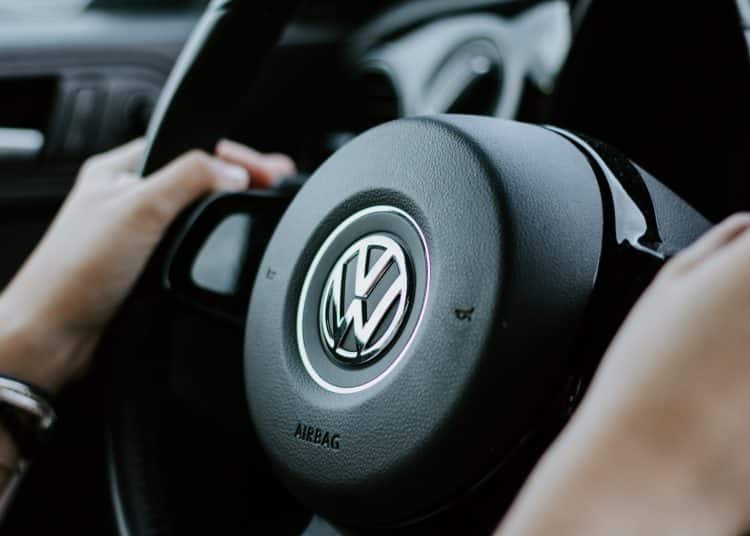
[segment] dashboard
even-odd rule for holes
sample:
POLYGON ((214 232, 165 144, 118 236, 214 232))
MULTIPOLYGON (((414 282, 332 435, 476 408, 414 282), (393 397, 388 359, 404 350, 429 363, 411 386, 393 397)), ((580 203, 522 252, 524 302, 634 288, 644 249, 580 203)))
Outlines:
POLYGON ((351 138, 372 127, 397 118, 435 113, 465 113, 534 120, 542 117, 540 103, 550 97, 571 46, 574 29, 570 4, 564 0, 529 2, 476 0, 452 1, 433 0, 405 2, 368 2, 346 7, 332 20, 329 9, 335 2, 309 3, 312 13, 303 12, 285 34, 280 47, 268 61, 232 135, 261 148, 286 151, 295 156, 302 169, 309 173, 351 138), (262 137, 244 127, 251 125, 262 137), (268 109, 273 109, 274 117, 268 117, 268 109))
POLYGON ((296 157, 303 170, 309 173, 343 144, 365 129, 395 118, 441 112, 481 114, 539 123, 555 124, 609 142, 631 156, 714 221, 742 207, 748 194, 745 178, 750 171, 744 155, 750 153, 746 126, 750 117, 750 65, 746 32, 750 4, 745 0, 716 2, 710 6, 670 1, 655 3, 644 0, 599 2, 464 0, 414 0, 405 2, 365 3, 335 18, 321 9, 318 18, 301 16, 287 31, 281 47, 268 63, 232 134, 240 139, 268 150, 283 149, 296 157))

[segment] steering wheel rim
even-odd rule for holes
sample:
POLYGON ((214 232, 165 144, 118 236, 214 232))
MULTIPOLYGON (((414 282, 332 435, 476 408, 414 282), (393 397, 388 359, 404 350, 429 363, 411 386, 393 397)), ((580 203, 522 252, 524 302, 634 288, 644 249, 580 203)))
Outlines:
MULTIPOLYGON (((428 239, 423 238, 425 255, 435 246, 436 205, 424 191, 430 186, 425 177, 409 177, 411 189, 405 195, 397 172, 385 173, 386 177, 368 175, 367 166, 375 163, 371 154, 373 145, 381 163, 394 150, 393 139, 402 140, 400 149, 409 146, 410 139, 430 139, 442 149, 436 152, 432 149, 421 155, 418 150, 403 162, 429 168, 430 162, 439 162, 437 174, 457 175, 456 171, 444 173, 441 152, 466 153, 465 168, 478 178, 473 183, 474 193, 465 195, 462 205, 469 214, 473 202, 480 212, 493 213, 486 235, 501 236, 509 232, 503 226, 517 230, 533 220, 524 220, 529 214, 540 213, 538 208, 525 204, 526 215, 519 212, 509 224, 508 219, 516 208, 506 206, 497 211, 497 206, 503 205, 508 188, 527 188, 520 186, 530 175, 516 176, 511 169, 533 166, 539 153, 555 153, 554 158, 543 159, 543 165, 534 168, 537 176, 545 177, 548 184, 555 184, 550 172, 559 172, 561 162, 569 162, 571 171, 561 173, 576 185, 577 194, 587 198, 586 203, 577 202, 566 191, 573 183, 562 184, 553 196, 541 189, 535 191, 542 201, 540 206, 553 212, 566 203, 568 212, 583 207, 591 213, 585 227, 593 232, 580 258, 589 263, 575 278, 582 286, 574 308, 567 311, 573 317, 570 326, 578 326, 597 284, 602 285, 601 262, 606 255, 603 248, 611 248, 607 255, 619 256, 611 251, 627 251, 629 273, 647 274, 634 288, 641 289, 664 259, 662 243, 674 242, 670 247, 679 249, 705 227, 705 222, 684 205, 669 210, 689 214, 688 218, 698 222, 685 232, 685 237, 661 236, 655 213, 659 211, 650 206, 655 186, 650 187, 641 172, 620 162, 613 173, 611 165, 619 158, 608 152, 603 157, 601 146, 596 151, 586 141, 563 132, 475 118, 440 118, 401 122, 380 128, 356 141, 323 167, 290 208, 291 216, 288 214, 282 220, 278 234, 288 234, 290 229, 309 228, 314 232, 303 235, 292 249, 297 252, 287 259, 290 267, 306 263, 299 260, 325 250, 321 245, 326 237, 335 234, 336 226, 369 207, 386 205, 415 219, 417 235, 428 234, 428 239), (640 216, 646 227, 632 237, 620 232, 640 216), (347 189, 349 183, 342 179, 347 172, 358 177, 354 181, 357 191, 347 189), (629 208, 616 207, 622 199, 620 188, 633 204, 629 208), (481 206, 476 190, 485 191, 487 204, 481 206), (653 235, 663 240, 644 244, 644 238, 653 235), (318 197, 311 212, 308 204, 318 197), (320 205, 321 196, 330 206, 320 205), (611 220, 611 229, 608 232, 606 222, 611 220), (302 219, 305 211, 310 220, 302 219), (323 185, 329 181, 324 195, 323 185)), ((229 95, 215 103, 213 83, 232 60, 216 61, 219 52, 236 51, 247 65, 246 23, 264 28, 249 51, 256 65, 275 42, 297 2, 275 2, 272 8, 246 2, 213 1, 181 57, 155 112, 155 119, 149 130, 148 149, 142 172, 148 173, 186 149, 197 146, 209 149, 224 131, 235 104, 245 92, 252 78, 252 69, 245 69, 246 74, 234 79, 224 88, 229 95), (187 140, 183 135, 187 121, 191 130, 200 131, 199 140, 187 140), (268 23, 258 25, 258 16, 268 23)), ((247 362, 247 385, 253 385, 248 394, 261 442, 284 480, 313 509, 345 526, 377 526, 377 517, 383 517, 389 526, 410 522, 435 510, 427 501, 407 515, 406 509, 385 516, 358 507, 355 500, 372 499, 361 487, 351 494, 357 499, 350 502, 338 492, 326 494, 326 487, 342 480, 330 479, 330 474, 336 474, 335 462, 328 461, 314 470, 326 473, 322 486, 303 466, 290 467, 299 446, 287 436, 274 435, 273 424, 266 417, 271 414, 269 405, 282 403, 254 379, 286 376, 288 384, 277 391, 288 395, 291 386, 300 386, 283 370, 273 370, 267 367, 273 360, 247 362), (343 506, 329 507, 333 497, 342 503, 343 506), (275 456, 275 450, 286 450, 284 456, 275 456)), ((122 527, 130 527, 130 533, 169 533, 173 531, 169 518, 166 485, 159 479, 158 457, 144 456, 144 448, 152 452, 158 451, 153 438, 143 434, 143 426, 120 412, 118 423, 128 423, 112 434, 112 480, 119 502, 115 501, 122 527), (134 457, 120 444, 124 438, 140 444, 134 457), (137 476, 123 483, 123 475, 129 472, 122 469, 137 467, 137 476)), ((258 346, 275 347, 265 334, 277 327, 265 324, 248 324, 246 355, 257 354, 258 346)), ((120 378, 126 381, 139 382, 145 377, 163 379, 164 371, 156 364, 147 365, 145 369, 131 369, 120 378)), ((548 405, 545 414, 555 415, 553 429, 560 426, 571 402, 548 405)), ((282 302, 297 291, 301 278, 300 273, 283 277, 282 284, 290 286, 282 294, 282 302)), ((277 260, 264 261, 261 270, 272 270, 271 267, 286 263, 278 248, 271 242, 269 257, 277 260)), ((263 295, 256 282, 256 292, 251 303, 250 316, 258 317, 257 304, 274 300, 263 295)), ((311 436, 306 422, 301 441, 315 443, 316 433, 327 434, 325 427, 315 426, 311 436)), ((152 273, 162 272, 161 264, 170 260, 166 250, 156 254, 152 273)), ((516 431, 514 448, 523 443, 532 428, 516 431)), ((163 304, 152 301, 144 307, 155 317, 163 304)), ((499 248, 491 257, 507 262, 508 249, 499 248)), ((508 321, 494 318, 487 322, 485 329, 495 329, 508 321)), ((482 276, 492 272, 500 273, 503 264, 489 263, 482 276)), ((571 393, 566 390, 570 385, 556 381, 563 399, 571 393)), ((583 220, 564 218, 555 223, 563 227, 575 221, 578 225, 583 220)), ((380 493, 405 480, 387 480, 380 493)), ((486 241, 468 256, 477 260, 482 248, 486 249, 486 241)), ((470 316, 477 307, 452 308, 470 316)), ((494 299, 508 291, 497 288, 490 292, 494 299)), ((300 413, 303 402, 290 406, 291 413, 300 413)), ((451 254, 443 253, 444 259, 459 255, 454 243, 451 254)), ((120 323, 115 330, 132 331, 134 328, 120 323)), ((157 394, 162 386, 157 380, 150 391, 157 394)), ((547 215, 538 220, 542 228, 550 222, 547 215)), ((481 228, 481 219, 475 219, 469 227, 481 228)), ((435 437, 428 435, 416 439, 430 443, 435 437)), ((165 242, 169 244, 178 238, 174 231, 165 242)), ((569 227, 570 240, 575 238, 575 225, 569 227)), ((139 420, 150 413, 148 410, 137 412, 139 420)), ((443 441, 432 453, 448 448, 443 441)), ((418 334, 419 321, 408 330, 418 334)), ((385 464, 398 465, 402 461, 380 461, 385 464)), ((439 503, 447 505, 443 489, 439 503)), ((311 420, 324 420, 325 415, 317 414, 311 420)), ((483 475, 493 474, 498 464, 488 474, 486 462, 483 475)), ((481 479, 472 474, 474 488, 481 479)), ((493 310, 493 302, 484 303, 486 309, 493 310)), ((414 308, 418 317, 424 304, 414 308)), ((332 399, 318 405, 331 407, 332 399)), ((442 214, 449 210, 444 198, 442 214)), ((448 242, 457 242, 461 238, 454 235, 448 242)), ((391 232, 404 241, 400 231, 391 232)), ((440 199, 434 188, 431 196, 440 199)), ((351 424, 341 425, 352 432, 351 424)), ((473 433, 481 433, 479 428, 471 428, 473 433)), ((516 195, 519 200, 531 194, 516 195)), ((509 455, 496 462, 507 462, 509 455)), ((425 289, 430 289, 429 274, 425 289)), ((511 241, 522 237, 512 234, 511 241)), ((128 317, 134 312, 127 306, 128 317)), ((535 251, 531 240, 529 251, 535 251)), ((271 305, 283 309, 284 304, 271 305)), ((439 481, 430 483, 439 488, 439 481)), ((453 192, 452 202, 459 193, 453 192)), ((541 234, 534 240, 543 241, 541 234)), ((298 440, 298 428, 293 435, 298 440)), ((448 284, 443 276, 444 289, 448 284)), ((149 289, 154 296, 153 284, 149 289)))

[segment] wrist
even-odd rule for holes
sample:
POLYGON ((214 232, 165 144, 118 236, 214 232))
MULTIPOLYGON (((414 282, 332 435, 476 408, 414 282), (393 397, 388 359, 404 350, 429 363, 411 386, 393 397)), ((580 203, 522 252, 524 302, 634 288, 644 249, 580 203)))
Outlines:
POLYGON ((77 332, 61 327, 52 319, 46 318, 43 313, 34 311, 29 307, 11 303, 11 299, 6 295, 0 295, 0 374, 8 375, 37 386, 55 394, 79 373, 96 343, 96 335, 81 331, 77 332))

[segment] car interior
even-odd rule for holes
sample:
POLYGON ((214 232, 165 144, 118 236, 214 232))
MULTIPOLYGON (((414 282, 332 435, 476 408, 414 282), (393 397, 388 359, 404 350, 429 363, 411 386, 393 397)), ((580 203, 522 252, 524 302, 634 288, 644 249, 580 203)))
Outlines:
POLYGON ((529 472, 573 412, 617 327, 663 263, 719 220, 750 205, 750 1, 705 2, 594 0, 0 0, 0 282, 6 285, 41 238, 88 157, 146 135, 145 175, 192 147, 208 150, 222 137, 293 157, 300 172, 270 191, 213 197, 199 203, 176 222, 101 345, 94 369, 61 395, 56 435, 32 466, 2 527, 3 534, 344 534, 489 533, 497 526, 529 472), (353 265, 364 250, 366 271, 388 262, 373 285, 391 281, 393 296, 376 289, 371 302, 392 300, 369 336, 379 341, 371 346, 340 328, 340 285, 354 284, 353 265))

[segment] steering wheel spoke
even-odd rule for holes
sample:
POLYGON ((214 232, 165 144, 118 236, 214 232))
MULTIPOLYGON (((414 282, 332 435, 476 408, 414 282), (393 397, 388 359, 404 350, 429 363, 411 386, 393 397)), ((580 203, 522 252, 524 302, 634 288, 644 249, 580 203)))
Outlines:
POLYGON ((168 251, 163 271, 163 288, 175 297, 178 305, 201 311, 239 326, 243 324, 251 288, 266 245, 290 199, 288 194, 277 192, 247 192, 213 196, 200 203, 186 220, 168 251))

